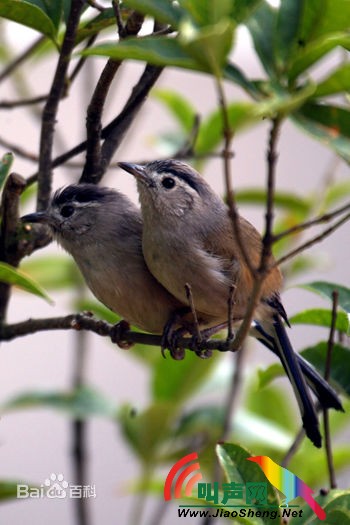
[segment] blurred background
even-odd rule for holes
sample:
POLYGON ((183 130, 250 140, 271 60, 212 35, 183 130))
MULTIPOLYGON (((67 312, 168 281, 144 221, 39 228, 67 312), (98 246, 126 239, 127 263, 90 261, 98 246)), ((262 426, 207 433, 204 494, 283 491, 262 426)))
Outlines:
MULTIPOLYGON (((155 374, 144 355, 160 353, 158 348, 121 350, 102 337, 85 333, 55 331, 40 333, 2 344, 0 374, 2 405, 20 394, 31 392, 69 392, 72 387, 74 364, 79 345, 84 347, 84 382, 117 409, 127 405, 139 413, 153 401, 155 374)), ((73 481, 72 462, 72 414, 47 407, 31 407, 5 411, 0 421, 0 478, 40 485, 53 473, 62 474, 68 482, 73 481)), ((99 414, 87 419, 87 484, 95 486, 96 496, 87 501, 92 524, 136 523, 135 515, 142 510, 135 483, 141 474, 140 462, 117 421, 99 414)), ((214 81, 208 75, 170 68, 164 72, 119 149, 114 161, 143 161, 172 156, 180 136, 178 124, 159 94, 160 90, 175 91, 185 97, 202 119, 218 108, 214 81)), ((263 347, 249 339, 245 351, 241 399, 251 399, 237 408, 232 439, 260 454, 272 445, 282 455, 291 443, 299 426, 299 419, 290 385, 281 377, 267 387, 294 407, 284 418, 291 424, 286 428, 262 415, 256 418, 250 408, 259 397, 264 402, 264 390, 258 390, 256 371, 276 361, 263 347)), ((278 148, 277 191, 320 202, 330 184, 348 180, 348 167, 342 160, 336 160, 332 152, 288 122, 283 125, 278 148)), ((282 297, 289 316, 307 308, 330 307, 325 300, 298 285, 319 280, 347 285, 349 280, 350 251, 347 224, 308 251, 309 263, 300 273, 289 262, 284 269, 286 279, 282 297)), ((72 264, 60 248, 52 244, 23 262, 23 269, 44 285, 55 272, 71 272, 76 286, 53 286, 48 291, 54 305, 16 289, 10 304, 9 323, 32 318, 64 315, 77 310, 77 301, 91 301, 89 292, 82 289, 72 264), (53 260, 52 267, 47 271, 48 261, 53 260)), ((85 112, 96 82, 105 62, 104 58, 91 58, 60 107, 57 122, 54 149, 55 156, 85 139, 85 112)), ((263 189, 266 176, 266 154, 269 122, 262 122, 237 134, 233 142, 234 156, 232 164, 234 186, 238 193, 253 188, 263 189)), ((48 93, 57 57, 47 46, 1 84, 0 101, 48 93)), ((1 523, 74 523, 74 500, 34 499, 30 501, 9 500, 0 506, 1 523)), ((40 105, 1 111, 0 156, 12 148, 5 144, 19 144, 24 151, 37 155, 40 129, 40 105)), ((234 362, 231 355, 218 355, 210 365, 204 381, 189 396, 183 408, 183 413, 204 405, 222 407, 227 398, 234 362)), ((128 61, 117 75, 107 101, 103 122, 108 122, 119 112, 143 70, 143 64, 128 61)), ((8 53, 3 58, 3 66, 23 51, 38 38, 37 33, 11 22, 1 20, 1 49, 8 53)), ((238 33, 232 58, 250 79, 263 76, 247 30, 241 28, 238 33)), ((328 329, 294 324, 289 334, 297 351, 328 337, 328 329)), ((134 179, 111 166, 102 184, 117 188, 138 203, 134 179)), ((222 159, 213 157, 199 164, 202 173, 219 194, 224 192, 222 159)), ((74 158, 75 167, 58 167, 54 175, 54 189, 78 180, 84 158, 74 158)), ((243 199, 239 203, 240 212, 262 232, 264 223, 264 207, 243 199)), ((27 178, 37 170, 37 164, 16 153, 12 170, 27 178)), ((155 515, 163 511, 156 493, 147 499, 143 523, 156 523, 155 515)), ((233 83, 224 83, 228 101, 242 100, 247 96, 233 83)), ((338 422, 339 429, 334 440, 343 449, 348 446, 349 428, 338 422)), ((184 363, 170 363, 168 358, 157 363, 159 377, 166 377, 171 365, 181 367, 184 363)), ((333 53, 314 74, 323 75, 340 57, 333 53)), ((165 522, 177 523, 177 505, 168 504, 165 522)), ((339 473, 339 487, 349 486, 349 468, 345 466, 339 473)), ((324 454, 305 443, 304 447, 319 465, 324 454)), ((22 214, 35 210, 34 194, 23 202, 22 214)), ((159 465, 158 479, 162 481, 171 464, 159 465)), ((287 211, 276 207, 276 223, 285 217, 287 211)), ((186 356, 193 366, 204 365, 199 359, 186 356)), ((277 404, 268 411, 281 410, 277 404)))

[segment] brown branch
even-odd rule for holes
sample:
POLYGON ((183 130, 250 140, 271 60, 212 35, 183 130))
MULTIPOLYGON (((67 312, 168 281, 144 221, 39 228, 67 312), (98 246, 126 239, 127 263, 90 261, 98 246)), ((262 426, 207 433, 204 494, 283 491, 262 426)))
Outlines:
POLYGON ((288 260, 323 240, 335 231, 342 225, 350 219, 350 212, 343 217, 331 226, 325 230, 320 234, 302 244, 298 247, 285 255, 273 263, 271 269, 282 264, 283 263, 288 260))
POLYGON ((276 164, 277 160, 277 143, 281 124, 281 120, 278 117, 272 120, 272 126, 270 131, 269 142, 267 153, 267 164, 268 168, 267 173, 267 194, 265 218, 265 232, 263 238, 262 245, 261 258, 259 272, 263 273, 267 270, 272 253, 273 233, 274 201, 276 164))
POLYGON ((273 236, 273 242, 276 242, 285 237, 290 235, 302 232, 308 228, 320 224, 331 221, 332 219, 350 209, 350 203, 347 204, 338 208, 332 212, 325 213, 315 218, 296 225, 290 228, 285 230, 278 234, 273 236))
POLYGON ((71 7, 66 30, 62 46, 51 87, 42 115, 42 125, 41 129, 38 182, 37 209, 40 210, 46 209, 51 194, 52 176, 52 154, 54 135, 56 117, 60 100, 64 93, 66 76, 71 56, 75 43, 75 39, 82 9, 84 5, 84 0, 72 0, 71 7))
MULTIPOLYGON (((326 456, 329 476, 330 489, 334 489, 337 488, 337 484, 335 475, 335 471, 332 453, 332 448, 330 428, 329 417, 329 413, 327 409, 324 409, 323 412, 326 456)), ((331 324, 328 342, 324 378, 329 381, 331 369, 331 362, 334 345, 335 334, 336 330, 336 325, 338 301, 338 292, 333 290, 332 297, 332 315, 331 324)))
POLYGON ((296 436, 292 444, 283 458, 281 462, 281 466, 287 468, 289 463, 292 459, 293 457, 299 449, 305 437, 305 431, 303 427, 301 427, 296 436))
MULTIPOLYGON (((105 321, 96 319, 89 313, 70 314, 64 317, 59 317, 36 319, 30 319, 16 323, 0 326, 0 341, 9 341, 19 337, 26 336, 38 332, 56 330, 86 330, 105 337, 110 337, 112 341, 115 341, 116 330, 115 326, 105 321)), ((123 332, 122 343, 126 342, 130 344, 141 344, 149 346, 161 346, 163 336, 127 330, 123 332)), ((201 349, 216 350, 222 352, 227 352, 227 346, 226 341, 214 339, 201 344, 201 349)), ((177 342, 179 348, 181 348, 193 351, 192 338, 180 338, 177 342)))
POLYGON ((16 58, 9 64, 7 66, 0 74, 0 82, 7 78, 11 74, 12 74, 14 70, 24 62, 37 50, 46 39, 46 36, 41 36, 36 40, 21 54, 16 58))
POLYGON ((138 82, 134 87, 131 94, 122 111, 109 125, 105 127, 101 135, 105 140, 101 153, 101 162, 103 173, 106 170, 115 152, 119 146, 126 133, 146 99, 151 89, 155 84, 164 68, 159 66, 155 66, 147 64, 143 73, 138 82))

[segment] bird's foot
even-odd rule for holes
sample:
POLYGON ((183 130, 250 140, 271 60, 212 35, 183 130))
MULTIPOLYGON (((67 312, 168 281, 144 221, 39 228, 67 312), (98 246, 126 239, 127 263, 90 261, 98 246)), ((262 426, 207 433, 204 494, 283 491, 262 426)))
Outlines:
POLYGON ((126 334, 130 329, 130 325, 127 321, 123 320, 120 321, 120 322, 113 326, 111 335, 111 339, 113 343, 117 344, 120 348, 125 349, 130 349, 134 344, 134 343, 127 340, 126 334))

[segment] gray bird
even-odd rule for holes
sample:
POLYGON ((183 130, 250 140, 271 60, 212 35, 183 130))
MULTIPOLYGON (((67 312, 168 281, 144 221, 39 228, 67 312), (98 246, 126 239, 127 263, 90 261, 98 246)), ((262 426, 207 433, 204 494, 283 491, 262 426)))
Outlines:
POLYGON ((124 195, 111 189, 88 184, 70 185, 55 193, 46 211, 34 213, 21 217, 24 222, 38 222, 47 224, 51 231, 55 240, 73 257, 93 294, 106 306, 132 324, 150 333, 161 334, 166 324, 173 315, 182 310, 184 305, 163 288, 148 270, 142 254, 142 220, 138 208, 124 195))
MULTIPOLYGON (((143 219, 143 253, 149 269, 159 282, 181 302, 186 303, 185 283, 190 285, 197 314, 199 319, 205 318, 217 324, 224 323, 228 316, 228 298, 232 284, 234 288, 233 322, 240 322, 244 317, 255 281, 239 247, 225 203, 196 171, 182 162, 175 160, 167 160, 141 165, 120 162, 119 166, 136 177, 143 219)), ((315 407, 303 374, 309 374, 309 368, 293 351, 282 320, 288 321, 279 294, 282 283, 281 271, 275 267, 267 276, 262 286, 261 297, 255 312, 255 331, 260 340, 279 356, 295 392, 306 433, 316 446, 321 447, 321 437, 315 407)), ((262 244, 260 234, 244 217, 239 217, 239 227, 245 250, 253 267, 258 268, 260 261, 262 244)), ((323 406, 343 409, 335 392, 328 387, 326 396, 318 395, 323 406)))

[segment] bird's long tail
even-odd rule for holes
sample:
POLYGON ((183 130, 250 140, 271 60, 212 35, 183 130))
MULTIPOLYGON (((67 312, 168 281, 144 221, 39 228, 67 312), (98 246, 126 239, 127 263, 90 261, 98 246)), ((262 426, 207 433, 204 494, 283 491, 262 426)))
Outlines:
POLYGON ((280 359, 291 383, 297 399, 303 423, 306 434, 316 447, 321 447, 322 440, 320 432, 318 419, 314 404, 300 367, 297 356, 292 347, 280 316, 276 313, 273 317, 274 341, 277 348, 280 359))
MULTIPOLYGON (((296 355, 299 365, 308 385, 312 390, 317 398, 322 408, 326 409, 331 408, 341 411, 344 411, 341 402, 337 393, 309 362, 304 359, 300 354, 296 353, 296 355)), ((274 338, 269 335, 266 332, 258 321, 253 321, 253 335, 265 346, 276 355, 280 358, 280 353, 278 348, 275 343, 274 338)))

